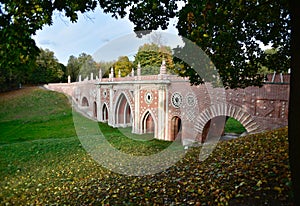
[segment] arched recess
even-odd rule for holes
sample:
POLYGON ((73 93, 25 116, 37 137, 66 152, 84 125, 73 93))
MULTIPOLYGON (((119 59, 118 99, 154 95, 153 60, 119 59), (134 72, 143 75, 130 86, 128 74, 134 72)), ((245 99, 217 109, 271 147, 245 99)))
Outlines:
POLYGON ((131 126, 132 122, 132 114, 131 107, 125 95, 122 93, 119 97, 116 104, 115 113, 115 120, 116 126, 121 126, 125 127, 127 126, 131 126))
POLYGON ((108 120, 108 109, 106 104, 104 102, 102 109, 102 121, 107 122, 108 120))
POLYGON ((179 116, 174 116, 171 120, 171 125, 170 136, 172 141, 174 141, 177 137, 180 138, 181 138, 182 133, 181 130, 182 132, 182 127, 181 118, 177 117, 179 116))
POLYGON ((96 101, 94 101, 93 106, 93 117, 96 118, 97 118, 97 105, 96 101))
POLYGON ((224 121, 215 117, 232 117, 241 123, 244 127, 248 133, 259 131, 259 126, 251 115, 240 107, 235 106, 228 104, 219 104, 217 105, 213 105, 203 111, 199 116, 196 123, 195 128, 197 132, 201 134, 205 133, 204 129, 207 127, 207 123, 213 119, 216 125, 219 121, 224 122, 224 121))
POLYGON ((142 133, 155 133, 155 123, 154 119, 152 115, 148 110, 143 116, 141 124, 142 128, 141 128, 142 133))
POLYGON ((85 97, 83 97, 82 100, 82 104, 80 105, 87 107, 89 106, 89 103, 87 98, 85 97))

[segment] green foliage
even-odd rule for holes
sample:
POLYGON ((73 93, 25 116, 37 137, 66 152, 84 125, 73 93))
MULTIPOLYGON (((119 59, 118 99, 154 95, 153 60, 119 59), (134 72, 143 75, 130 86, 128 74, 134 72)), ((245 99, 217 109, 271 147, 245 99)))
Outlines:
MULTIPOLYGON (((256 1, 245 0, 241 1, 224 1, 209 0, 200 1, 194 0, 186 2, 181 9, 177 11, 177 0, 166 1, 150 0, 141 2, 135 1, 105 1, 99 0, 100 6, 106 13, 111 13, 115 18, 124 17, 129 12, 129 19, 133 22, 135 31, 147 30, 166 29, 169 23, 170 18, 178 17, 177 27, 180 34, 199 45, 211 59, 219 73, 224 86, 234 88, 239 87, 243 88, 250 85, 261 85, 263 77, 258 70, 263 66, 278 72, 286 71, 290 65, 290 40, 291 32, 289 4, 287 0, 273 1, 264 0, 256 1), (262 51, 257 41, 261 42, 265 45, 271 44, 278 52, 268 56, 262 51)), ((44 25, 52 23, 53 11, 57 10, 63 12, 73 23, 78 19, 77 12, 83 12, 96 9, 98 0, 86 0, 79 3, 59 1, 36 1, 28 3, 13 0, 1 2, 1 51, 2 60, 1 65, 1 72, 0 85, 15 85, 22 80, 23 71, 31 68, 31 63, 35 61, 38 50, 31 36, 44 25)), ((187 72, 180 71, 181 75, 190 77, 191 83, 198 84, 203 82, 201 75, 191 71, 191 66, 182 68, 187 72)), ((181 52, 185 48, 178 48, 177 52, 181 52)))
POLYGON ((142 70, 141 69, 142 75, 150 75, 159 74, 160 68, 163 60, 165 60, 168 74, 169 73, 173 73, 174 67, 175 67, 173 62, 172 51, 170 47, 156 44, 155 43, 147 44, 147 43, 141 46, 140 46, 138 51, 135 57, 133 64, 134 64, 136 68, 139 62, 140 63, 142 70))
POLYGON ((112 61, 104 62, 106 61, 103 61, 95 63, 97 64, 97 68, 101 69, 102 71, 102 78, 108 78, 109 76, 110 70, 113 66, 115 62, 116 61, 112 61))
POLYGON ((242 124, 238 121, 235 119, 230 117, 230 118, 227 119, 225 126, 225 133, 235 133, 240 134, 246 131, 246 130, 242 124))
POLYGON ((37 0, 28 2, 23 0, 21 1, 17 0, 5 1, 0 1, 0 54, 1 58, 0 65, 0 91, 8 90, 17 87, 19 83, 26 83, 28 80, 26 74, 34 68, 36 58, 39 54, 39 50, 31 36, 35 35, 37 30, 41 29, 45 25, 52 25, 52 20, 53 12, 57 10, 64 13, 73 22, 78 19, 77 12, 82 12, 93 10, 97 5, 97 1, 89 0, 79 3, 61 1, 47 1, 37 0))
POLYGON ((77 80, 80 69, 80 66, 78 60, 75 56, 71 55, 69 58, 66 69, 67 73, 66 74, 71 77, 71 81, 74 82, 77 80))
POLYGON ((81 53, 78 58, 72 55, 69 58, 66 70, 67 70, 67 76, 70 75, 72 83, 78 80, 79 75, 83 76, 82 77, 82 79, 87 78, 87 77, 90 78, 90 74, 93 73, 95 78, 97 74, 98 76, 99 69, 97 64, 93 59, 91 55, 85 53, 81 53))
POLYGON ((36 60, 36 65, 29 73, 30 77, 29 79, 30 83, 38 84, 45 83, 55 82, 59 82, 63 79, 64 75, 61 64, 58 61, 54 55, 54 52, 51 51, 47 49, 46 50, 40 49, 40 53, 36 60))
POLYGON ((182 10, 178 13, 179 21, 177 27, 180 34, 199 45, 209 56, 217 68, 223 82, 226 87, 234 88, 239 87, 243 88, 250 85, 260 85, 264 75, 258 75, 258 70, 261 66, 266 66, 276 71, 286 71, 290 66, 290 34, 291 32, 289 7, 287 1, 270 1, 262 0, 257 2, 251 1, 189 1, 182 10), (272 58, 266 58, 266 55, 259 45, 257 41, 261 42, 265 45, 271 44, 273 48, 277 49, 278 53, 272 55, 272 58))
POLYGON ((96 75, 97 73, 98 75, 98 70, 96 66, 96 62, 93 60, 92 56, 88 54, 83 53, 81 54, 80 54, 78 58, 79 66, 79 75, 81 75, 83 79, 88 77, 90 80, 90 74, 92 73, 96 75))
MULTIPOLYGON (((134 31, 149 30, 155 30, 159 28, 166 29, 168 25, 168 20, 174 16, 178 17, 177 27, 180 35, 194 42, 208 55, 214 64, 221 78, 223 85, 227 88, 243 88, 252 85, 261 85, 264 75, 260 75, 258 71, 261 66, 264 66, 278 72, 287 71, 290 66, 290 59, 291 55, 290 48, 291 30, 289 5, 287 0, 273 1, 265 0, 253 1, 249 0, 237 1, 198 0, 186 1, 184 6, 180 10, 176 10, 178 1, 173 0, 165 2, 150 0, 145 2, 141 2, 129 1, 125 2, 117 1, 112 2, 100 1, 101 6, 105 12, 110 13, 116 17, 124 17, 129 10, 129 18, 135 25, 134 31), (267 56, 260 47, 258 42, 262 42, 265 46, 269 44, 278 51, 267 58, 267 56)), ((191 83, 196 84, 203 83, 203 74, 197 74, 191 70, 197 68, 190 65, 183 68, 179 73, 183 76, 189 76, 191 83)), ((179 48, 174 52, 182 53, 189 48, 179 48)), ((195 54, 187 53, 188 55, 192 56, 195 54)), ((195 62, 200 61, 195 58, 195 62)))
POLYGON ((129 59, 127 56, 120 56, 117 61, 113 64, 114 71, 115 73, 115 77, 118 77, 119 73, 120 70, 121 77, 126 77, 124 76, 130 75, 133 68, 133 64, 129 59))

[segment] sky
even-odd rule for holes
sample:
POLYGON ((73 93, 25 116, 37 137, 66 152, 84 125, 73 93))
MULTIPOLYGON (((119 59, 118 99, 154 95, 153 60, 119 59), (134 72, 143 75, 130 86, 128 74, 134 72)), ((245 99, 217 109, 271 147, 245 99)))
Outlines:
MULTIPOLYGON (((138 47, 135 45, 136 41, 131 39, 134 34, 133 29, 134 25, 127 18, 121 19, 115 19, 109 14, 104 14, 98 7, 94 12, 90 12, 83 14, 79 14, 79 18, 76 23, 72 23, 68 19, 58 12, 54 14, 52 26, 44 26, 42 30, 39 30, 33 38, 35 40, 38 47, 51 50, 60 63, 67 65, 68 60, 71 55, 77 57, 83 52, 91 55, 98 54, 96 61, 110 61, 109 52, 120 51, 117 55, 122 56, 120 55, 132 56, 136 52, 138 47), (131 47, 134 45, 136 46, 128 51, 124 51, 124 48, 131 47), (102 50, 106 47, 106 51, 102 50), (123 53, 128 52, 130 53, 123 53)), ((177 30, 172 24, 177 20, 172 20, 171 25, 166 32, 168 33, 177 34, 177 30)))

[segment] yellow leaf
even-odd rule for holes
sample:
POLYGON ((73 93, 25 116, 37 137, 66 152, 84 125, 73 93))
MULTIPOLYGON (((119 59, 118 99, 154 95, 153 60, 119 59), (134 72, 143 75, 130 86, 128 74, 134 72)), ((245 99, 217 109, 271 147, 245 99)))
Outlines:
POLYGON ((280 194, 282 190, 280 187, 279 187, 275 186, 273 189, 279 192, 280 194))
POLYGON ((259 180, 256 185, 259 187, 261 187, 259 186, 263 183, 261 182, 263 181, 259 180))

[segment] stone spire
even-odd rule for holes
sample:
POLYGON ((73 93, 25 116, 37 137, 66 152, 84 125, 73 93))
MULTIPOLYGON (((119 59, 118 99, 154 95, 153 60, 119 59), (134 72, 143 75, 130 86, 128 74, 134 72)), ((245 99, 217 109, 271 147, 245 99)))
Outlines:
POLYGON ((141 66, 139 61, 137 69, 137 76, 141 76, 141 66))
POLYGON ((94 76, 93 77, 93 72, 91 72, 90 75, 90 80, 93 80, 94 76))
POLYGON ((134 69, 132 67, 131 76, 134 77, 134 69))
POLYGON ((102 79, 102 69, 100 67, 99 72, 99 81, 103 80, 102 79))
POLYGON ((109 78, 112 78, 110 79, 114 78, 114 70, 112 66, 111 68, 111 72, 110 70, 109 78))
POLYGON ((166 73, 166 63, 164 59, 163 58, 162 64, 160 68, 160 75, 165 75, 166 73))
POLYGON ((118 75, 119 79, 121 76, 121 70, 119 68, 118 75))

